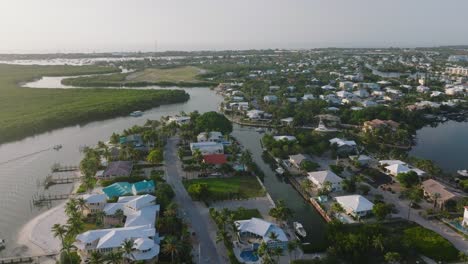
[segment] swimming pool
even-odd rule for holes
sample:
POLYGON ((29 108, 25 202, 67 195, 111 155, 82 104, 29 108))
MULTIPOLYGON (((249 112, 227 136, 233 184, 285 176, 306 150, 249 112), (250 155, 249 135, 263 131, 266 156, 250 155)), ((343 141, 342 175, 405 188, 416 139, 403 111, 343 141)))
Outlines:
POLYGON ((252 250, 245 250, 240 253, 240 256, 243 260, 248 261, 255 262, 259 260, 259 258, 257 254, 252 250))

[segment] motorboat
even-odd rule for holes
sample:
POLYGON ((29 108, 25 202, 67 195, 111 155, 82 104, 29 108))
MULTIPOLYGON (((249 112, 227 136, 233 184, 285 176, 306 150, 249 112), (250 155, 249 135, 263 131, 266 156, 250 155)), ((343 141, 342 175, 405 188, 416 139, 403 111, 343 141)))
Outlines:
POLYGON ((467 177, 468 177, 468 170, 466 169, 464 170, 457 170, 457 172, 460 176, 467 177))
POLYGON ((306 231, 301 223, 297 222, 293 222, 293 226, 296 233, 298 235, 303 238, 305 238, 307 235, 306 231))
POLYGON ((131 113, 130 112, 130 116, 135 117, 139 117, 143 115, 143 112, 141 111, 135 111, 131 113))
POLYGON ((61 149, 62 147, 62 145, 60 144, 53 146, 53 149, 57 151, 61 149))
POLYGON ((0 249, 4 248, 6 245, 6 240, 4 239, 0 239, 0 249))
POLYGON ((260 128, 256 128, 255 131, 259 133, 263 133, 266 131, 264 129, 259 127, 260 128))
POLYGON ((276 173, 280 174, 278 175, 283 175, 285 171, 283 168, 279 167, 275 170, 276 172, 276 173))

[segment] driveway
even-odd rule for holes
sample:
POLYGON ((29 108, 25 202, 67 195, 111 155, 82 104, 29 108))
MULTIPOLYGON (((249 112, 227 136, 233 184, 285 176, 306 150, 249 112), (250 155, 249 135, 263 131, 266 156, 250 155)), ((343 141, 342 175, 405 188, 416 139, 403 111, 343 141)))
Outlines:
MULTIPOLYGON (((426 228, 434 231, 442 236, 448 240, 459 250, 464 252, 468 252, 468 243, 463 237, 447 226, 441 222, 436 220, 428 220, 419 215, 415 209, 411 209, 410 214, 409 220, 410 220, 426 228)), ((386 202, 394 204, 399 213, 392 216, 400 217, 404 219, 408 219, 409 202, 398 198, 398 194, 393 194, 387 191, 384 191, 380 189, 372 189, 372 194, 381 194, 386 202)))
POLYGON ((182 215, 191 228, 196 234, 196 239, 199 243, 195 250, 196 252, 201 251, 201 256, 196 255, 196 263, 228 263, 228 260, 226 250, 222 243, 215 243, 216 237, 216 226, 209 215, 208 210, 203 204, 193 202, 182 184, 182 176, 183 174, 177 154, 177 144, 179 140, 178 138, 170 138, 166 145, 164 154, 166 167, 167 183, 173 187, 175 194, 175 202, 179 205, 182 215))

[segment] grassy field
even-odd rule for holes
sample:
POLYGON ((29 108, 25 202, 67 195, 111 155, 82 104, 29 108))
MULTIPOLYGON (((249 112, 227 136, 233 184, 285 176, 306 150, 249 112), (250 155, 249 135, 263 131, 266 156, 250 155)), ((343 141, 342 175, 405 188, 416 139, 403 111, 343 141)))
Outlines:
POLYGON ((154 68, 150 69, 146 69, 141 72, 137 72, 129 75, 127 79, 128 81, 141 82, 171 82, 175 83, 182 82, 198 82, 197 75, 200 73, 201 69, 193 66, 185 66, 183 67, 172 68, 164 69, 158 69, 154 68))
POLYGON ((188 100, 188 94, 180 90, 121 90, 99 89, 36 89, 19 87, 18 83, 28 81, 45 76, 53 76, 76 75, 96 73, 115 72, 114 68, 91 66, 34 66, 0 65, 0 143, 17 139, 64 126, 88 122, 128 114, 133 111, 147 109, 159 105, 184 101, 188 100))
POLYGON ((62 81, 62 84, 83 87, 106 87, 123 86, 131 87, 155 85, 164 86, 178 86, 189 87, 212 86, 215 84, 214 83, 201 80, 198 77, 202 69, 192 66, 185 66, 181 67, 164 69, 152 68, 132 73, 117 73, 109 75, 93 76, 74 78, 67 78, 62 81))
POLYGON ((235 177, 223 178, 219 178, 199 179, 184 181, 184 185, 187 190, 189 186, 196 183, 206 183, 209 187, 213 200, 223 200, 239 198, 250 198, 262 196, 266 194, 257 180, 254 176, 233 176, 235 177))

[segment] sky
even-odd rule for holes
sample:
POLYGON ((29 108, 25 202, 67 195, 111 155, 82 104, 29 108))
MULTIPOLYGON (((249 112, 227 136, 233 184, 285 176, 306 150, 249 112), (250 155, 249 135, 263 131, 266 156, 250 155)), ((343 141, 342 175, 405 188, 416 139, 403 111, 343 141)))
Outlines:
POLYGON ((0 0, 0 53, 23 53, 133 51, 254 49, 277 48, 364 47, 407 47, 468 44, 467 0, 198 0, 0 0))

